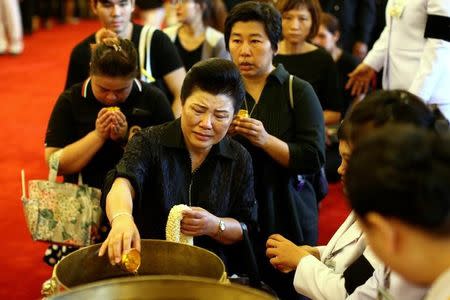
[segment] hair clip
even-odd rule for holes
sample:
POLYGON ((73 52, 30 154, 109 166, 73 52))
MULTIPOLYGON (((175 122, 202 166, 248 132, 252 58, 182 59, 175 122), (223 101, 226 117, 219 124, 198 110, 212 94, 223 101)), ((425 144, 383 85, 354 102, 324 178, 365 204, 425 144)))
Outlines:
POLYGON ((120 45, 114 44, 112 44, 112 46, 116 52, 118 52, 122 50, 120 45))
POLYGON ((120 43, 118 39, 115 37, 107 37, 102 40, 103 43, 110 48, 112 48, 117 52, 121 51, 122 49, 120 45, 118 44, 120 43))

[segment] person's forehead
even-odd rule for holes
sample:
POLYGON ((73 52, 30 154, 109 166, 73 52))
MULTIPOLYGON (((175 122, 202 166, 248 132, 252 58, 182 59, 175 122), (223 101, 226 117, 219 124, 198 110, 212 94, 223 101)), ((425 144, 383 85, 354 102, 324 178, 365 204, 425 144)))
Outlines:
POLYGON ((283 14, 301 15, 307 14, 310 14, 310 12, 307 6, 303 5, 302 5, 290 9, 283 12, 283 14))
POLYGON ((187 99, 191 104, 212 107, 216 109, 228 109, 231 105, 232 107, 233 99, 231 96, 224 94, 213 94, 199 89, 195 89, 187 99))
POLYGON ((239 21, 234 24, 231 31, 231 34, 241 34, 245 33, 247 35, 254 35, 267 36, 264 25, 262 22, 254 20, 250 20, 248 21, 239 21))
POLYGON ((109 4, 126 3, 130 3, 133 1, 131 0, 97 0, 97 2, 99 2, 103 4, 109 4))

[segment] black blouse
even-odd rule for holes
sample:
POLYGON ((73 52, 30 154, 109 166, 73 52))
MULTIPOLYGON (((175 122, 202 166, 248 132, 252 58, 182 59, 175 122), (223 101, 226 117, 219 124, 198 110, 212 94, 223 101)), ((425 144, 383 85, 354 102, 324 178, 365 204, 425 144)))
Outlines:
POLYGON ((315 196, 308 183, 301 184, 298 174, 316 173, 324 163, 324 127, 323 112, 314 90, 308 82, 295 77, 293 81, 293 109, 290 104, 289 93, 289 74, 280 63, 275 70, 268 76, 257 105, 248 93, 246 100, 249 111, 253 110, 251 117, 260 120, 268 133, 286 142, 289 148, 289 165, 285 168, 263 150, 253 145, 246 139, 239 135, 235 136, 249 151, 252 157, 254 167, 255 187, 255 192, 258 203, 258 222, 260 230, 256 240, 255 251, 262 280, 275 290, 280 299, 297 299, 298 295, 292 286, 293 274, 281 275, 269 262, 265 254, 265 246, 268 236, 277 232, 297 244, 304 244, 315 245, 317 238, 317 222, 318 214, 315 196))
MULTIPOLYGON (((45 139, 46 147, 62 148, 79 140, 95 129, 95 124, 99 111, 105 106, 96 99, 93 94, 90 81, 86 81, 85 85, 79 83, 62 93, 55 104, 49 120, 45 139)), ((174 119, 169 102, 162 92, 151 84, 134 81, 132 90, 125 102, 117 104, 127 120, 128 128, 135 126, 142 128, 165 123, 174 119)), ((101 189, 107 172, 117 164, 123 155, 123 148, 121 143, 108 139, 81 171, 84 183, 101 189)), ((66 182, 78 182, 78 173, 63 176, 66 182)))
MULTIPOLYGON (((289 98, 289 74, 280 63, 275 70, 268 76, 266 84, 256 105, 250 94, 246 94, 246 101, 249 111, 253 110, 251 117, 260 120, 268 133, 288 143, 290 160, 287 168, 281 165, 260 148, 253 145, 246 139, 238 135, 234 137, 244 145, 251 154, 254 166, 255 186, 259 209, 259 223, 263 240, 273 233, 280 233, 297 243, 315 243, 305 232, 306 223, 314 223, 314 216, 309 215, 305 208, 298 208, 296 187, 298 174, 309 174, 317 172, 324 163, 324 128, 323 113, 316 95, 308 82, 294 77, 293 87, 294 109, 291 108, 289 98), (297 214, 307 214, 301 217, 297 214)), ((317 225, 313 225, 315 232, 317 225)), ((241 106, 245 108, 245 103, 241 106)))
POLYGON ((199 45, 196 49, 189 51, 184 48, 179 38, 179 35, 177 34, 174 44, 176 47, 185 67, 186 71, 189 71, 191 67, 202 59, 202 56, 203 44, 205 41, 199 45))
POLYGON ((338 73, 337 68, 330 54, 321 48, 317 48, 317 49, 307 53, 287 55, 276 55, 273 60, 275 65, 281 63, 289 73, 294 75, 310 83, 313 87, 320 101, 323 110, 342 112, 342 96, 338 81, 338 73))
MULTIPOLYGON (((191 173, 191 159, 183 139, 180 118, 175 121, 145 129, 134 136, 127 146, 123 157, 115 169, 109 172, 103 196, 105 197, 115 177, 124 177, 130 181, 135 191, 133 215, 142 238, 150 238, 165 239, 165 228, 169 211, 174 205, 183 204, 201 207, 219 217, 230 217, 247 224, 251 228, 255 227, 257 210, 253 184, 252 162, 249 153, 238 143, 227 137, 217 144, 213 146, 205 160, 195 172, 191 173)), ((204 236, 194 238, 194 244, 212 251, 224 259, 223 251, 225 246, 218 243, 210 237, 204 236)), ((105 208, 105 199, 102 199, 102 207, 105 208)))

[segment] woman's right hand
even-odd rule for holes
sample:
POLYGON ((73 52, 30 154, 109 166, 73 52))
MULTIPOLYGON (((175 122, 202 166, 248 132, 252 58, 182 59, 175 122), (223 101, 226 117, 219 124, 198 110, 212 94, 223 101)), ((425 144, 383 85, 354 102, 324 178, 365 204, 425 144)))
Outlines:
POLYGON ((133 220, 131 215, 124 214, 114 218, 111 225, 111 229, 106 240, 103 243, 99 251, 99 256, 103 256, 107 250, 109 259, 111 264, 114 265, 121 262, 123 252, 128 250, 132 248, 136 248, 140 253, 141 249, 140 240, 140 235, 136 225, 133 220))

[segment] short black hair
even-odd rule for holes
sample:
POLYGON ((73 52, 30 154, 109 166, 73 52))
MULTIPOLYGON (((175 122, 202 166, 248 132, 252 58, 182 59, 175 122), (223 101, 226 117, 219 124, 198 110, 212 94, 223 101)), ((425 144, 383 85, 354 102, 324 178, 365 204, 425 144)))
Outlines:
POLYGON ((137 52, 133 44, 130 40, 119 38, 105 38, 99 43, 92 46, 90 65, 90 75, 101 75, 115 77, 121 77, 134 78, 138 76, 138 60, 137 52))
POLYGON ((320 25, 323 25, 330 33, 334 35, 335 34, 338 32, 341 32, 340 24, 338 19, 333 15, 328 13, 322 12, 320 16, 320 25))
POLYGON ((234 112, 236 113, 240 108, 245 97, 245 87, 239 71, 233 62, 225 59, 217 58, 206 59, 195 64, 187 73, 182 85, 180 98, 183 105, 188 97, 197 89, 207 92, 214 95, 222 94, 231 97, 233 101, 234 112))
POLYGON ((411 125, 392 124, 375 130, 372 134, 361 140, 352 153, 347 170, 345 183, 348 198, 353 209, 363 219, 370 212, 375 212, 387 217, 392 217, 436 235, 450 236, 450 135, 446 133, 438 134, 434 132, 411 125))
POLYGON ((281 15, 271 4, 254 1, 248 1, 239 4, 233 7, 226 19, 225 24, 224 36, 225 38, 226 49, 229 50, 229 41, 232 28, 236 22, 249 22, 253 21, 260 22, 264 27, 266 33, 270 41, 273 51, 278 51, 278 42, 280 41, 282 32, 281 24, 281 15))
POLYGON ((434 129, 436 122, 436 113, 431 110, 419 97, 409 92, 402 90, 391 90, 389 91, 377 91, 370 94, 351 110, 346 118, 349 125, 349 141, 353 144, 366 135, 369 131, 391 123, 401 123, 412 124, 421 128, 434 129))
POLYGON ((344 141, 348 143, 350 142, 350 126, 349 122, 347 118, 344 118, 341 122, 338 128, 337 132, 337 136, 340 141, 344 141))

